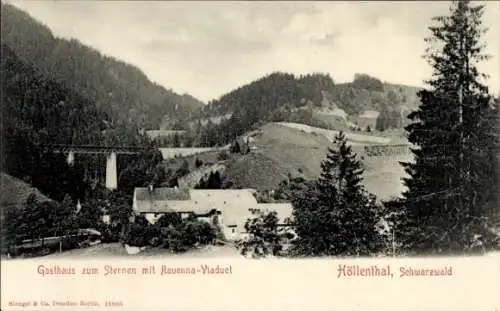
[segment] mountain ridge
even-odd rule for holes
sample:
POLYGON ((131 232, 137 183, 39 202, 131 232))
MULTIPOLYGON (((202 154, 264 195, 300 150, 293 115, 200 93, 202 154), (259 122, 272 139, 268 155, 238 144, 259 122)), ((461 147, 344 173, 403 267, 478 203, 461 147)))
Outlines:
POLYGON ((417 93, 420 88, 416 87, 390 83, 383 83, 378 79, 365 74, 357 74, 352 82, 339 84, 335 84, 330 74, 316 73, 297 76, 289 73, 279 72, 274 72, 252 82, 241 86, 210 102, 203 109, 202 118, 191 121, 191 128, 198 131, 202 128, 205 144, 212 145, 224 145, 246 132, 266 122, 292 122, 332 129, 356 131, 366 131, 394 129, 401 131, 409 121, 407 117, 410 112, 418 107, 419 101, 417 93), (372 110, 376 110, 376 116, 370 120, 359 120, 365 118, 363 112, 372 110))
POLYGON ((66 39, 55 36, 49 28, 25 12, 11 4, 1 3, 1 24, 2 34, 1 42, 11 48, 21 60, 33 66, 39 73, 56 82, 61 83, 95 103, 97 107, 110 116, 115 123, 129 124, 134 123, 143 128, 149 129, 158 128, 165 118, 179 122, 189 119, 199 111, 204 104, 193 96, 187 93, 179 94, 153 81, 139 68, 126 62, 104 54, 76 39, 66 39))

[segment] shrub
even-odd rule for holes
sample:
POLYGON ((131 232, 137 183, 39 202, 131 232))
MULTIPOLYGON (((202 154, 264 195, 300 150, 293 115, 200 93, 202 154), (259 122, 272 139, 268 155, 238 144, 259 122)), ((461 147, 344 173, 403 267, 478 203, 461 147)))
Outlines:
POLYGON ((250 236, 246 239, 239 240, 235 243, 243 256, 250 254, 254 258, 262 258, 270 255, 277 256, 281 256, 285 255, 284 248, 288 235, 287 233, 282 232, 278 226, 278 218, 276 212, 265 212, 255 211, 254 213, 257 217, 248 220, 245 224, 245 229, 250 236))
POLYGON ((182 236, 181 232, 174 227, 173 226, 169 226, 165 228, 161 228, 161 234, 162 246, 169 249, 174 252, 178 252, 185 251, 186 249, 183 244, 182 241, 182 236))
POLYGON ((181 224, 182 224, 182 219, 180 215, 177 213, 173 212, 171 213, 167 213, 163 215, 159 218, 155 224, 157 227, 162 228, 167 227, 171 225, 175 227, 181 224))
POLYGON ((142 247, 148 245, 147 240, 146 229, 147 227, 142 224, 138 223, 133 223, 128 226, 128 229, 125 234, 123 241, 124 244, 127 244, 131 246, 142 247))
POLYGON ((200 221, 193 217, 183 220, 179 214, 173 213, 163 215, 153 226, 143 217, 136 217, 134 223, 130 224, 127 229, 124 236, 123 242, 128 245, 140 247, 147 246, 168 248, 173 252, 179 252, 186 251, 199 245, 206 245, 215 242, 217 235, 216 227, 205 221, 200 221))
POLYGON ((182 236, 182 241, 184 246, 189 248, 198 245, 206 245, 210 243, 213 243, 216 237, 216 231, 214 227, 208 223, 204 221, 194 220, 187 220, 179 229, 182 236))
POLYGON ((195 167, 198 168, 202 166, 203 165, 203 161, 197 158, 195 160, 195 167))

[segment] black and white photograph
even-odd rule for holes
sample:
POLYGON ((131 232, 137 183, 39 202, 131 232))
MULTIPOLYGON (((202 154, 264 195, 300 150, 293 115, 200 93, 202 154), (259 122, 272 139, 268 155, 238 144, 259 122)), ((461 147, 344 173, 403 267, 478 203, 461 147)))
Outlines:
POLYGON ((1 0, 1 261, 28 259, 105 259, 238 258, 242 259, 371 258, 484 255, 500 249, 500 122, 499 73, 500 3, 496 1, 419 1, 230 2, 1 0))

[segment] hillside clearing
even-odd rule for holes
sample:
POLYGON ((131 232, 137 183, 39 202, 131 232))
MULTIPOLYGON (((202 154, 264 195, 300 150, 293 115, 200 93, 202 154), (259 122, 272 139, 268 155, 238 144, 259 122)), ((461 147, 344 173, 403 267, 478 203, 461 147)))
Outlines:
MULTIPOLYGON (((336 135, 338 135, 339 131, 325 129, 297 123, 283 122, 276 123, 277 124, 297 129, 304 131, 308 133, 316 133, 324 135, 327 139, 333 140, 336 135)), ((351 144, 359 143, 388 144, 392 141, 390 138, 368 135, 358 134, 346 132, 345 134, 347 138, 351 144)))
MULTIPOLYGON (((288 173, 295 175, 300 174, 307 178, 316 178, 321 172, 320 162, 325 158, 327 149, 332 144, 324 135, 313 132, 302 131, 299 127, 292 127, 277 123, 269 123, 260 128, 259 134, 254 136, 257 149, 249 154, 238 157, 230 162, 226 171, 228 180, 240 187, 247 188, 254 188, 260 190, 270 190, 276 188, 280 182, 286 179, 288 173)), ((376 158, 364 157, 364 144, 360 143, 351 146, 362 162, 365 172, 363 183, 369 191, 375 194, 382 201, 398 195, 405 189, 401 181, 405 174, 403 168, 399 165, 399 161, 410 161, 412 156, 401 156, 389 158, 380 157, 376 158)))
POLYGON ((33 187, 27 183, 19 179, 4 173, 1 173, 0 178, 0 211, 3 211, 0 214, 3 220, 4 215, 3 210, 10 208, 21 208, 31 194, 34 194, 36 198, 39 202, 51 201, 51 199, 42 194, 39 190, 33 187))

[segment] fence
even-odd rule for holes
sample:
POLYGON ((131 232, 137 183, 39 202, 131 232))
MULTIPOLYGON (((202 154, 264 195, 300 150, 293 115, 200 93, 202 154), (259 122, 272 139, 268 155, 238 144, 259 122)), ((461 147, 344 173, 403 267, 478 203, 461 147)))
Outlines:
POLYGON ((400 144, 396 145, 380 145, 364 146, 364 156, 369 157, 390 157, 410 155, 411 154, 410 145, 408 144, 400 144))

